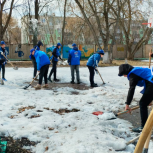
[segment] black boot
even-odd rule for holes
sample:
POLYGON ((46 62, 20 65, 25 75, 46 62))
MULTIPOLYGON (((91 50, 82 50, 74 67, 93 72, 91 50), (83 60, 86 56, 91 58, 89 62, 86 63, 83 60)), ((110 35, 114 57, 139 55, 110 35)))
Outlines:
POLYGON ((140 127, 138 127, 131 130, 134 132, 138 132, 138 133, 142 132, 143 128, 142 126, 140 127))
POLYGON ((77 84, 81 84, 83 82, 78 81, 77 84))
POLYGON ((48 81, 52 82, 51 78, 48 78, 48 81))
POLYGON ((73 81, 70 82, 71 84, 75 84, 75 82, 73 81))
POLYGON ((55 82, 59 82, 61 80, 57 79, 54 79, 55 82))
POLYGON ((98 87, 98 85, 96 84, 91 84, 91 87, 98 87))

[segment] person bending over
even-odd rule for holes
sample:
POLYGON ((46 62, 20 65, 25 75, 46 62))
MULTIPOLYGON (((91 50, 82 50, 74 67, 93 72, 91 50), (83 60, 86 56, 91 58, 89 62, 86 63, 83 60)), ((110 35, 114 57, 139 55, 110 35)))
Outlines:
POLYGON ((136 86, 144 87, 144 89, 140 92, 143 94, 141 98, 139 103, 140 107, 140 108, 141 126, 132 130, 135 132, 141 132, 143 128, 144 127, 148 117, 148 108, 147 106, 152 102, 153 98, 153 79, 151 69, 147 68, 138 67, 134 67, 128 64, 123 64, 119 66, 119 72, 118 76, 123 76, 128 78, 129 82, 129 86, 130 86, 127 97, 126 103, 125 110, 128 110, 129 114, 131 111, 130 104, 131 104, 134 94, 136 86))
POLYGON ((45 84, 43 87, 44 88, 48 88, 47 76, 50 63, 50 62, 49 58, 45 52, 41 51, 33 50, 32 55, 35 57, 37 65, 37 70, 39 74, 39 85, 38 83, 35 87, 36 90, 41 89, 41 86, 43 78, 44 78, 45 84))

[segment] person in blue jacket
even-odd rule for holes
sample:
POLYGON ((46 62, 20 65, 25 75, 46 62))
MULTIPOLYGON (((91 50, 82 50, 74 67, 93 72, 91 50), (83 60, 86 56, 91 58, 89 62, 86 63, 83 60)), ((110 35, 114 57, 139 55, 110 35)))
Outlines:
POLYGON ((43 43, 40 41, 38 41, 37 46, 36 46, 32 49, 30 51, 30 56, 29 57, 33 64, 34 70, 33 77, 34 79, 37 73, 37 64, 35 58, 31 53, 32 53, 34 49, 35 50, 39 51, 41 47, 42 45, 43 47, 43 43))
POLYGON ((30 53, 35 57, 37 65, 37 70, 39 74, 39 84, 35 86, 36 91, 37 89, 41 89, 42 80, 44 77, 45 85, 42 87, 44 88, 48 88, 48 83, 47 76, 49 68, 50 62, 49 58, 45 52, 36 50, 34 50, 30 53))
POLYGON ((80 84, 81 82, 80 81, 79 68, 81 57, 81 51, 77 49, 79 48, 77 46, 74 42, 74 44, 72 44, 73 49, 71 51, 70 49, 68 60, 68 62, 71 68, 71 79, 72 77, 71 82, 72 84, 76 83, 74 82, 75 78, 74 75, 74 71, 76 71, 76 73, 77 83, 80 84))
POLYGON ((51 60, 52 58, 52 68, 49 75, 48 79, 51 83, 52 82, 51 77, 54 72, 54 81, 57 82, 60 80, 56 78, 56 72, 57 74, 56 70, 57 72, 57 66, 58 58, 59 58, 63 61, 60 55, 60 51, 59 50, 61 46, 60 42, 59 44, 58 42, 57 45, 54 49, 52 53, 51 60))
POLYGON ((98 85, 94 83, 94 79, 95 71, 97 72, 96 67, 98 67, 98 64, 100 60, 103 56, 104 55, 104 51, 103 50, 99 50, 98 52, 94 54, 88 59, 87 66, 89 70, 90 75, 89 79, 90 77, 90 81, 91 87, 98 87, 98 85))
POLYGON ((131 111, 131 109, 129 105, 131 104, 134 94, 136 86, 144 87, 144 89, 140 92, 143 94, 141 98, 139 103, 140 107, 141 125, 141 127, 135 128, 132 130, 135 132, 141 132, 143 128, 144 127, 148 117, 148 108, 147 106, 152 102, 153 98, 153 81, 152 70, 148 68, 136 67, 134 67, 128 64, 123 64, 119 66, 119 72, 118 76, 123 76, 128 78, 130 87, 128 93, 127 99, 125 105, 126 103, 125 110, 128 110, 129 114, 131 111))
POLYGON ((6 45, 4 41, 1 41, 0 46, 1 44, 0 51, 0 72, 2 68, 2 79, 3 81, 7 81, 5 78, 5 66, 7 63, 6 57, 5 59, 6 56, 7 58, 7 50, 5 49, 5 45, 6 45), (5 55, 5 58, 4 56, 5 55))

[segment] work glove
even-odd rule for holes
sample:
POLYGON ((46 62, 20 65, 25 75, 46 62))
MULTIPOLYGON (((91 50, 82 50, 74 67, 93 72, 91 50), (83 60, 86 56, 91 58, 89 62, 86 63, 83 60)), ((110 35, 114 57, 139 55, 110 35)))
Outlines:
POLYGON ((2 55, 4 55, 2 51, 1 54, 2 55))
POLYGON ((96 68, 95 69, 96 74, 98 74, 98 72, 96 68))

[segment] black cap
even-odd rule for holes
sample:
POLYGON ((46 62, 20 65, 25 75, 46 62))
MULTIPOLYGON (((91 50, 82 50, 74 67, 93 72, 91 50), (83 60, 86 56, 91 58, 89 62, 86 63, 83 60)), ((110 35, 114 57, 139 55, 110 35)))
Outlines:
POLYGON ((43 43, 40 41, 38 41, 37 45, 38 47, 43 46, 43 43))
POLYGON ((128 75, 128 74, 134 67, 128 64, 123 64, 119 66, 119 72, 118 76, 128 75))

